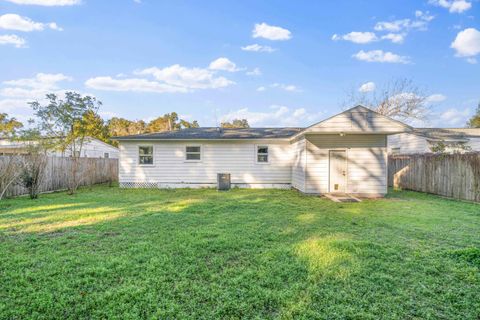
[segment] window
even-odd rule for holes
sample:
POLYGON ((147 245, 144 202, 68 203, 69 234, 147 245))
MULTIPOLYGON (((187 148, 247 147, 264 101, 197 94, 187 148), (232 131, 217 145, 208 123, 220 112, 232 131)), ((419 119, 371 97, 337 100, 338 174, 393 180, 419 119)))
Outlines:
POLYGON ((105 153, 104 154, 104 158, 109 158, 109 153, 107 152, 105 153))
POLYGON ((139 146, 139 164, 142 165, 153 165, 153 146, 139 146))
POLYGON ((256 157, 257 163, 267 163, 269 162, 268 147, 269 146, 257 146, 256 152, 257 151, 256 157))
POLYGON ((186 150, 185 155, 186 155, 185 160, 190 161, 200 161, 201 159, 201 146, 186 146, 186 150))
POLYGON ((394 155, 400 154, 400 148, 398 147, 394 147, 396 148, 391 148, 391 154, 394 155))

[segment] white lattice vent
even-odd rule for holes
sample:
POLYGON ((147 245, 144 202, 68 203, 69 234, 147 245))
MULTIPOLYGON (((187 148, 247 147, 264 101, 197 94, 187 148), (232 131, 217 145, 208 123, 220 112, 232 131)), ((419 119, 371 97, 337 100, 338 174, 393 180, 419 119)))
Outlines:
POLYGON ((157 183, 151 182, 122 182, 119 184, 121 188, 158 188, 158 187, 157 183))

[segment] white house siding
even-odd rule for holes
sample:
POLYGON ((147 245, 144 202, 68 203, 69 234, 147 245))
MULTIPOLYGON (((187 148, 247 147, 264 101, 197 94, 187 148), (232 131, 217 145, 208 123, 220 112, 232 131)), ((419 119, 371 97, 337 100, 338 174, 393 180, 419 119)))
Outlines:
POLYGON ((231 184, 243 187, 283 187, 287 188, 291 186, 292 164, 292 153, 289 141, 194 141, 190 142, 180 141, 136 141, 132 142, 120 141, 119 181, 121 186, 127 186, 139 187, 143 186, 154 187, 183 187, 216 186, 217 173, 231 173, 231 184), (154 163, 151 167, 138 165, 138 145, 153 145, 154 151, 154 163), (202 150, 202 160, 198 162, 190 162, 185 160, 185 149, 186 145, 200 145, 202 150), (263 164, 256 162, 256 145, 267 145, 269 149, 269 163, 263 164))
MULTIPOLYGON (((388 151, 390 154, 394 153, 401 154, 416 154, 427 153, 432 152, 431 149, 432 144, 424 137, 412 134, 406 133, 399 134, 388 136, 388 151)), ((473 137, 466 137, 469 141, 464 144, 471 149, 467 151, 480 151, 480 138, 472 136, 473 137)), ((453 149, 449 149, 447 146, 446 152, 461 151, 463 150, 453 149)))
POLYGON ((387 168, 386 145, 386 136, 381 134, 377 135, 368 134, 348 135, 343 136, 337 135, 306 135, 306 172, 305 176, 306 184, 306 193, 311 193, 320 194, 329 192, 329 150, 346 150, 347 160, 347 192, 369 195, 379 195, 387 192, 387 168))
POLYGON ((406 133, 402 133, 400 134, 392 135, 388 137, 388 149, 389 153, 394 153, 391 149, 397 148, 397 152, 396 150, 395 153, 402 154, 410 154, 431 152, 429 145, 426 138, 417 135, 406 133))
POLYGON ((480 137, 473 137, 468 139, 470 139, 470 140, 466 145, 471 148, 472 151, 480 151, 480 137))
MULTIPOLYGON (((95 138, 89 138, 84 141, 80 157, 97 158, 105 158, 105 154, 108 153, 108 158, 119 158, 119 152, 118 148, 103 142, 95 138)), ((5 153, 9 154, 14 153, 27 153, 29 144, 36 143, 32 142, 14 141, 6 139, 0 139, 0 153, 5 153)), ((68 147, 66 151, 52 150, 47 153, 52 156, 67 157, 71 156, 72 151, 68 147)))
MULTIPOLYGON (((119 150, 115 147, 96 139, 89 139, 85 140, 83 146, 82 145, 81 157, 96 158, 104 158, 106 153, 108 153, 108 158, 119 158, 119 150)), ((54 153, 57 156, 65 156, 67 157, 71 155, 71 150, 68 149, 63 153, 59 151, 54 153)))
POLYGON ((292 186, 300 191, 305 192, 305 181, 306 159, 306 140, 302 138, 301 140, 295 142, 291 144, 293 154, 292 173, 292 186))

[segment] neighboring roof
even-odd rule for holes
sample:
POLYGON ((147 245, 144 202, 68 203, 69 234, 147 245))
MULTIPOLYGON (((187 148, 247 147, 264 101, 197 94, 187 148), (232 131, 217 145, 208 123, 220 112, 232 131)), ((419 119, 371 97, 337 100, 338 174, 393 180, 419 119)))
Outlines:
MULTIPOLYGON (((32 142, 32 141, 19 140, 15 140, 11 138, 7 138, 4 137, 0 138, 0 145, 1 147, 10 146, 18 148, 24 147, 26 145, 32 142)), ((110 148, 113 150, 118 151, 118 148, 109 144, 106 143, 96 138, 88 136, 85 137, 85 142, 96 142, 100 144, 110 148)))
POLYGON ((291 137, 302 130, 302 128, 228 128, 206 127, 199 128, 193 128, 144 134, 114 137, 111 139, 118 140, 180 140, 227 139, 235 140, 242 139, 286 139, 291 137))
POLYGON ((415 128, 412 133, 418 136, 422 136, 430 140, 447 141, 468 141, 469 138, 476 137, 480 137, 480 129, 476 128, 415 128))

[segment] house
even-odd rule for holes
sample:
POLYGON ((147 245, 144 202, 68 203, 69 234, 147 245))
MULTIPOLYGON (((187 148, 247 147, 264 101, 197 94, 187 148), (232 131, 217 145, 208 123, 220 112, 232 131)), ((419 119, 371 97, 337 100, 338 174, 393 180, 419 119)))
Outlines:
POLYGON ((230 173, 232 186, 258 188, 295 188, 304 193, 311 194, 338 193, 349 193, 361 196, 381 196, 387 192, 387 135, 412 131, 410 127, 400 122, 390 119, 362 106, 358 106, 306 128, 259 128, 237 129, 213 128, 196 128, 173 131, 126 136, 113 138, 119 142, 120 157, 119 164, 119 182, 121 187, 175 188, 180 187, 216 187, 217 173, 230 173))
POLYGON ((389 154, 409 154, 428 153, 440 151, 451 153, 454 152, 480 151, 480 128, 415 128, 412 132, 393 135, 388 137, 388 150, 389 154))
MULTIPOLYGON (((81 157, 96 158, 119 158, 119 150, 115 147, 100 140, 92 137, 86 137, 81 151, 81 157)), ((22 141, 14 140, 6 138, 0 138, 0 155, 13 154, 21 154, 28 153, 28 145, 32 142, 26 141, 22 141)), ((68 149, 64 151, 56 150, 52 150, 47 153, 52 156, 67 157, 71 156, 71 150, 68 149)))

